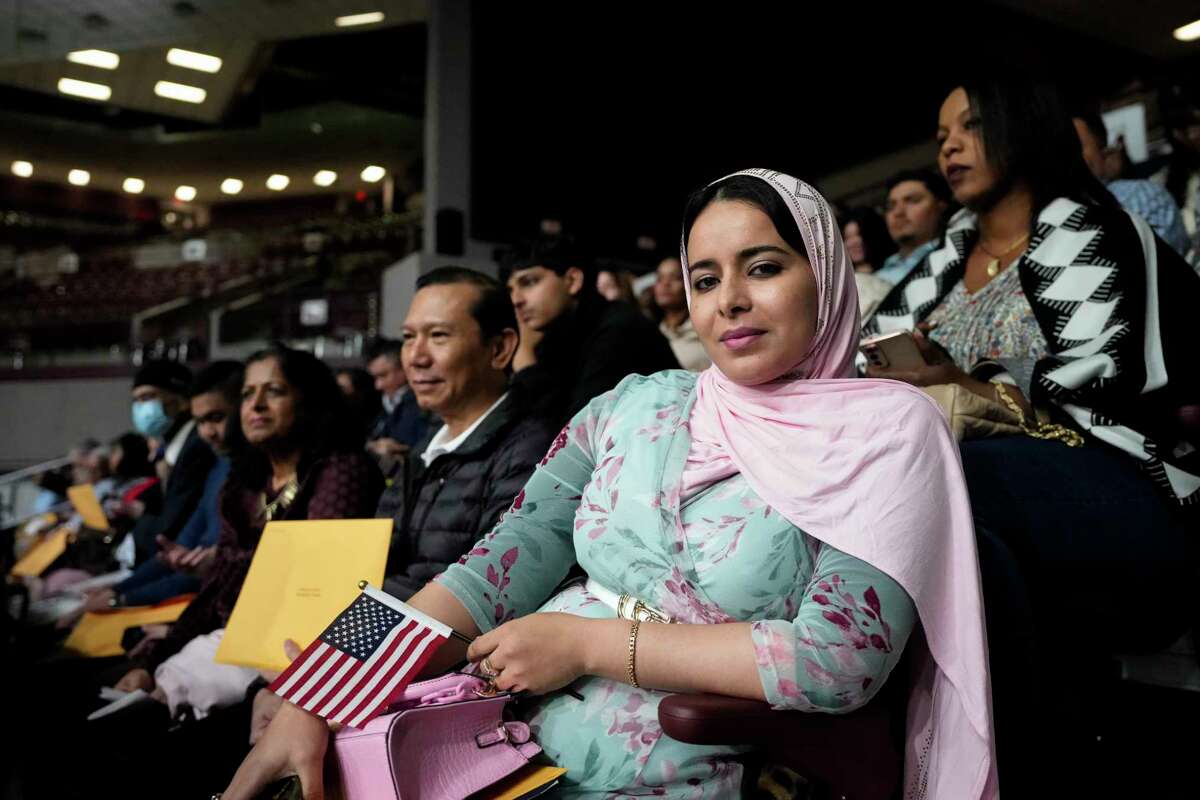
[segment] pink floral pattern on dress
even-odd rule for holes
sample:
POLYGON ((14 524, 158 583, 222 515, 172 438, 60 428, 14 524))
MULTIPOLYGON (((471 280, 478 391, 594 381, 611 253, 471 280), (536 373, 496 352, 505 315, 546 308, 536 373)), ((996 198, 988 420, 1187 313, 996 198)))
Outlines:
POLYGON ((756 661, 761 669, 775 676, 776 696, 767 696, 773 706, 836 710, 857 708, 869 700, 877 687, 878 655, 891 656, 894 652, 891 627, 885 618, 879 596, 874 586, 861 587, 861 601, 839 573, 811 581, 807 595, 809 607, 820 607, 820 618, 828 623, 821 638, 801 634, 798 640, 795 630, 776 621, 757 621, 753 627, 756 661), (797 641, 806 646, 807 652, 796 649, 797 641))
MULTIPOLYGON (((438 579, 465 604, 482 631, 538 610, 611 618, 613 612, 578 584, 554 592, 575 563, 611 592, 630 594, 685 624, 714 624, 749 620, 751 642, 765 697, 775 708, 844 712, 867 702, 899 658, 915 620, 915 610, 902 589, 883 573, 802 533, 771 509, 737 475, 682 499, 679 486, 690 445, 687 421, 695 378, 686 372, 671 372, 629 379, 611 393, 593 401, 561 434, 505 517, 463 560, 438 579)), ((663 736, 656 714, 663 693, 587 676, 574 683, 584 702, 556 693, 540 700, 528 720, 548 758, 568 770, 560 795, 591 800, 660 797, 670 800, 712 800, 738 796, 741 773, 736 748, 691 746, 663 736)))
POLYGON ((569 426, 563 428, 552 443, 547 454, 540 462, 540 466, 545 466, 554 456, 554 455, 566 445, 568 440, 569 426))

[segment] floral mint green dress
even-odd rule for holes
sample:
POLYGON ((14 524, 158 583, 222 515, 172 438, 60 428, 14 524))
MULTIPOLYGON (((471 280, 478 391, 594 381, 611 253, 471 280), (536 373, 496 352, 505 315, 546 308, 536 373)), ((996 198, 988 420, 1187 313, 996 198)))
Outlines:
MULTIPOLYGON (((871 698, 897 662, 916 620, 915 606, 901 587, 884 573, 809 536, 765 505, 739 475, 713 484, 681 502, 679 486, 691 443, 687 422, 693 402, 696 375, 671 370, 646 377, 632 376, 580 412, 560 435, 502 521, 459 562, 436 579, 463 603, 482 632, 535 611, 561 611, 594 618, 612 618, 615 613, 577 584, 551 596, 576 561, 598 583, 617 594, 628 593, 686 624, 753 621, 752 638, 765 697, 776 708, 835 713, 853 710, 871 698)), ((737 748, 687 745, 664 736, 657 721, 657 707, 664 694, 602 678, 584 677, 572 684, 585 700, 557 693, 541 699, 528 721, 549 760, 568 770, 560 796, 574 798, 727 798, 739 795, 741 774, 737 748)))

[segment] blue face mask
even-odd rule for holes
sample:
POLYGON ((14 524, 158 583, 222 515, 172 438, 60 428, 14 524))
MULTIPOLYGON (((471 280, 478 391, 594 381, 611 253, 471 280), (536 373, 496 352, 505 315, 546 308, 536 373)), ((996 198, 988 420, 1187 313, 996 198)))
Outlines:
POLYGON ((171 420, 165 413, 160 399, 136 401, 132 403, 132 421, 135 428, 142 435, 150 437, 159 437, 166 433, 171 425, 171 420))

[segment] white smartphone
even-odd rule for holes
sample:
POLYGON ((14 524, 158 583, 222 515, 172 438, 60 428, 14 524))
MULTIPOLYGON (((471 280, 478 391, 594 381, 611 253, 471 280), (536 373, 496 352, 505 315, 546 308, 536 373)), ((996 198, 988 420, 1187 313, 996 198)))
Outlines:
POLYGON ((891 333, 870 337, 860 342, 860 348, 869 363, 873 366, 886 369, 911 370, 927 365, 910 331, 896 331, 891 333))

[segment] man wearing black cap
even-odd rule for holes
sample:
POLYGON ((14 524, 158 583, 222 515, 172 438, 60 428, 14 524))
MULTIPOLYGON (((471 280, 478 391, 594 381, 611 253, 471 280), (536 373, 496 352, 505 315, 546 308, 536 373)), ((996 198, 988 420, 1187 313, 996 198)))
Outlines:
POLYGON ((164 476, 164 495, 161 514, 140 516, 131 534, 136 550, 136 562, 141 563, 156 554, 158 535, 173 540, 195 510, 204 490, 206 479, 215 461, 215 454, 199 435, 190 416, 188 392, 192 377, 190 370, 181 364, 167 361, 149 361, 135 375, 132 390, 132 420, 136 430, 155 444, 160 476, 164 476))

